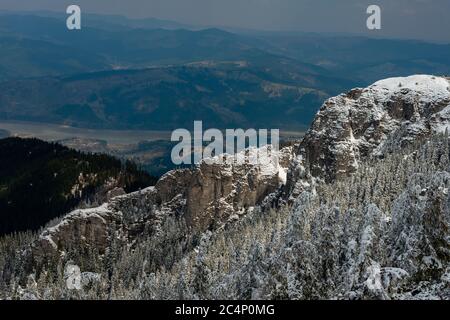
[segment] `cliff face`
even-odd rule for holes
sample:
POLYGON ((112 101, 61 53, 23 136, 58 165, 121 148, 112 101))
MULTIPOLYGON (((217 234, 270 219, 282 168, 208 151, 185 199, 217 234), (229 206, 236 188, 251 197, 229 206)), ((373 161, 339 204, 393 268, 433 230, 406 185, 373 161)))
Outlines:
POLYGON ((382 157, 388 152, 394 152, 414 142, 440 132, 444 133, 449 124, 450 116, 450 82, 445 78, 423 75, 418 75, 405 78, 393 78, 380 81, 364 89, 355 89, 347 93, 331 98, 324 103, 316 116, 310 129, 296 151, 297 157, 291 165, 288 177, 288 193, 293 192, 296 197, 304 188, 302 178, 305 174, 330 182, 338 178, 346 176, 357 171, 361 162, 373 157, 382 157))
POLYGON ((203 162, 194 171, 186 192, 186 218, 188 225, 197 230, 203 230, 219 226, 230 217, 236 214, 241 215, 251 208, 262 203, 268 195, 278 190, 286 182, 286 171, 292 157, 292 147, 286 147, 270 157, 264 155, 265 149, 251 149, 247 156, 251 158, 253 154, 260 154, 258 164, 243 163, 239 165, 219 164, 214 163, 210 164, 203 162))
MULTIPOLYGON (((107 248, 114 236, 125 242, 131 242, 145 229, 151 229, 153 233, 157 231, 162 220, 168 215, 181 218, 189 229, 195 232, 203 232, 209 229, 215 229, 236 215, 242 215, 255 206, 262 203, 267 196, 279 190, 286 180, 286 171, 292 157, 292 147, 288 147, 269 155, 274 156, 261 158, 259 164, 241 163, 227 163, 225 159, 217 157, 211 161, 204 161, 194 168, 171 171, 162 177, 154 187, 130 194, 116 197, 98 208, 77 210, 64 217, 61 222, 45 230, 34 247, 35 256, 41 256, 54 251, 64 251, 75 246, 96 247, 102 254, 107 248)), ((249 150, 254 154, 265 155, 263 148, 249 150)))

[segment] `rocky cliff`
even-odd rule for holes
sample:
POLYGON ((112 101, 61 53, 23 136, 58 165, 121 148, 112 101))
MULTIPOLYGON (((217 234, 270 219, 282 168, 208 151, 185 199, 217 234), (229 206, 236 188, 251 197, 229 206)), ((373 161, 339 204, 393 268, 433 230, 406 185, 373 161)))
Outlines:
POLYGON ((311 127, 296 152, 297 157, 292 163, 289 171, 287 192, 297 197, 304 188, 305 179, 308 174, 308 181, 312 178, 320 179, 329 182, 357 171, 361 162, 374 157, 383 157, 390 152, 395 152, 406 146, 439 132, 444 133, 450 124, 450 81, 445 78, 423 75, 417 75, 404 78, 393 78, 379 81, 364 89, 359 88, 329 99, 321 107, 314 120, 311 127))
POLYGON ((54 253, 54 250, 63 252, 67 249, 77 246, 95 247, 102 253, 107 249, 113 236, 130 243, 145 229, 152 229, 154 234, 168 215, 181 218, 188 228, 198 233, 217 228, 229 220, 245 214, 255 206, 260 204, 271 194, 276 193, 285 182, 287 168, 293 156, 293 150, 291 146, 272 153, 269 146, 261 149, 251 149, 240 156, 249 158, 254 154, 258 156, 264 155, 256 165, 239 161, 237 156, 235 161, 230 162, 226 161, 226 156, 220 156, 208 161, 203 161, 198 165, 190 169, 182 169, 169 172, 160 179, 155 186, 130 194, 116 197, 98 208, 77 210, 69 214, 54 226, 46 229, 41 235, 39 241, 34 244, 34 255, 40 257, 49 253, 54 253))

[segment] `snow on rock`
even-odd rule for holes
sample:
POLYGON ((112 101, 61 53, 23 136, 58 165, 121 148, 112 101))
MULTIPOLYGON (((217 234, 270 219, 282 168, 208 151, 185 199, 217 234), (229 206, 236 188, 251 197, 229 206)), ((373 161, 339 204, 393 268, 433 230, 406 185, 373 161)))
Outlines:
POLYGON ((261 148, 250 148, 232 157, 235 161, 230 161, 230 155, 222 155, 203 161, 192 171, 188 186, 186 190, 186 220, 189 225, 198 230, 205 230, 210 227, 220 225, 236 212, 243 210, 245 211, 249 208, 261 203, 270 194, 277 191, 285 182, 285 172, 292 158, 293 150, 290 146, 279 151, 271 150, 271 146, 265 146, 261 148))
POLYGON ((408 77, 387 79, 379 81, 364 89, 358 88, 327 100, 318 112, 312 125, 296 152, 301 155, 303 160, 290 166, 288 177, 288 192, 292 192, 296 188, 295 184, 300 180, 300 172, 306 168, 306 173, 329 182, 355 172, 358 168, 360 162, 369 157, 381 157, 388 152, 394 152, 422 138, 428 137, 434 133, 440 132, 444 133, 450 125, 450 83, 448 79, 429 75, 417 75, 408 77))
POLYGON ((83 245, 96 247, 101 252, 105 250, 107 246, 107 241, 109 224, 118 219, 118 214, 111 211, 106 204, 97 208, 76 210, 68 214, 56 225, 48 228, 40 235, 39 240, 34 246, 34 250, 35 254, 40 255, 58 250, 64 251, 67 247, 75 245, 83 245))
POLYGON ((368 88, 375 92, 376 97, 387 102, 390 98, 398 94, 411 94, 412 98, 416 98, 419 94, 419 99, 422 103, 433 102, 440 99, 444 99, 448 98, 450 91, 450 85, 448 80, 444 78, 426 75, 412 75, 414 76, 391 78, 376 82, 368 88))
POLYGON ((35 256, 41 256, 56 250, 62 252, 73 246, 95 247, 101 252, 105 252, 113 237, 125 241, 135 239, 145 228, 156 233, 160 231, 160 225, 167 215, 183 216, 188 226, 197 231, 204 231, 211 227, 217 227, 224 223, 237 212, 243 213, 261 203, 268 195, 277 191, 286 180, 286 171, 292 157, 293 147, 288 147, 279 151, 271 150, 270 145, 260 148, 250 148, 236 155, 234 163, 223 160, 230 155, 222 155, 203 161, 198 165, 190 169, 173 170, 162 177, 155 186, 126 195, 120 193, 98 208, 76 210, 68 214, 56 225, 44 230, 34 248, 35 256))

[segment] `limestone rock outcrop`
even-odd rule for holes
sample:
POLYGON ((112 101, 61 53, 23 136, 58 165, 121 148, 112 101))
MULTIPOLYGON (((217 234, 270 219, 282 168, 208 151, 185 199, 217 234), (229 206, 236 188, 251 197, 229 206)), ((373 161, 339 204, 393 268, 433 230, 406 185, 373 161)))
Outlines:
POLYGON ((196 232, 217 228, 237 213, 243 214, 248 210, 262 202, 266 196, 279 190, 286 180, 286 171, 292 157, 292 147, 285 148, 272 154, 269 146, 264 148, 246 150, 248 159, 253 154, 261 158, 254 163, 236 161, 229 163, 222 156, 202 162, 191 169, 182 169, 169 172, 160 179, 155 186, 133 193, 116 197, 98 208, 77 210, 67 215, 56 225, 45 230, 34 247, 35 254, 40 255, 56 250, 63 251, 74 246, 96 247, 99 252, 104 252, 113 238, 131 242, 145 229, 156 232, 165 214, 184 218, 187 226, 196 232))
POLYGON ((297 195, 304 189, 305 178, 317 178, 329 182, 355 172, 361 162, 370 157, 382 157, 388 152, 393 152, 430 135, 440 132, 444 133, 450 124, 450 81, 446 78, 423 75, 417 75, 404 78, 392 78, 379 81, 364 89, 354 89, 347 93, 328 99, 319 110, 311 126, 296 152, 297 156, 290 167, 287 186, 288 192, 297 195))

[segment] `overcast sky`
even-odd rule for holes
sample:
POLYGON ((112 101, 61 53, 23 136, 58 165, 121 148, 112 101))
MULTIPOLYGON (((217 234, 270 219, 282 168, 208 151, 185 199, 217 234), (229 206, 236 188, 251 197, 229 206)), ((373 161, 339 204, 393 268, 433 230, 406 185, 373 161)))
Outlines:
POLYGON ((401 38, 410 38, 450 42, 450 0, 68 0, 0 0, 0 10, 41 10, 64 11, 69 4, 78 4, 84 12, 119 14, 137 18, 150 17, 173 20, 180 22, 198 25, 223 26, 267 30, 360 33, 368 33, 366 26, 367 15, 366 10, 369 4, 378 4, 382 10, 382 30, 368 32, 373 35, 401 38))

